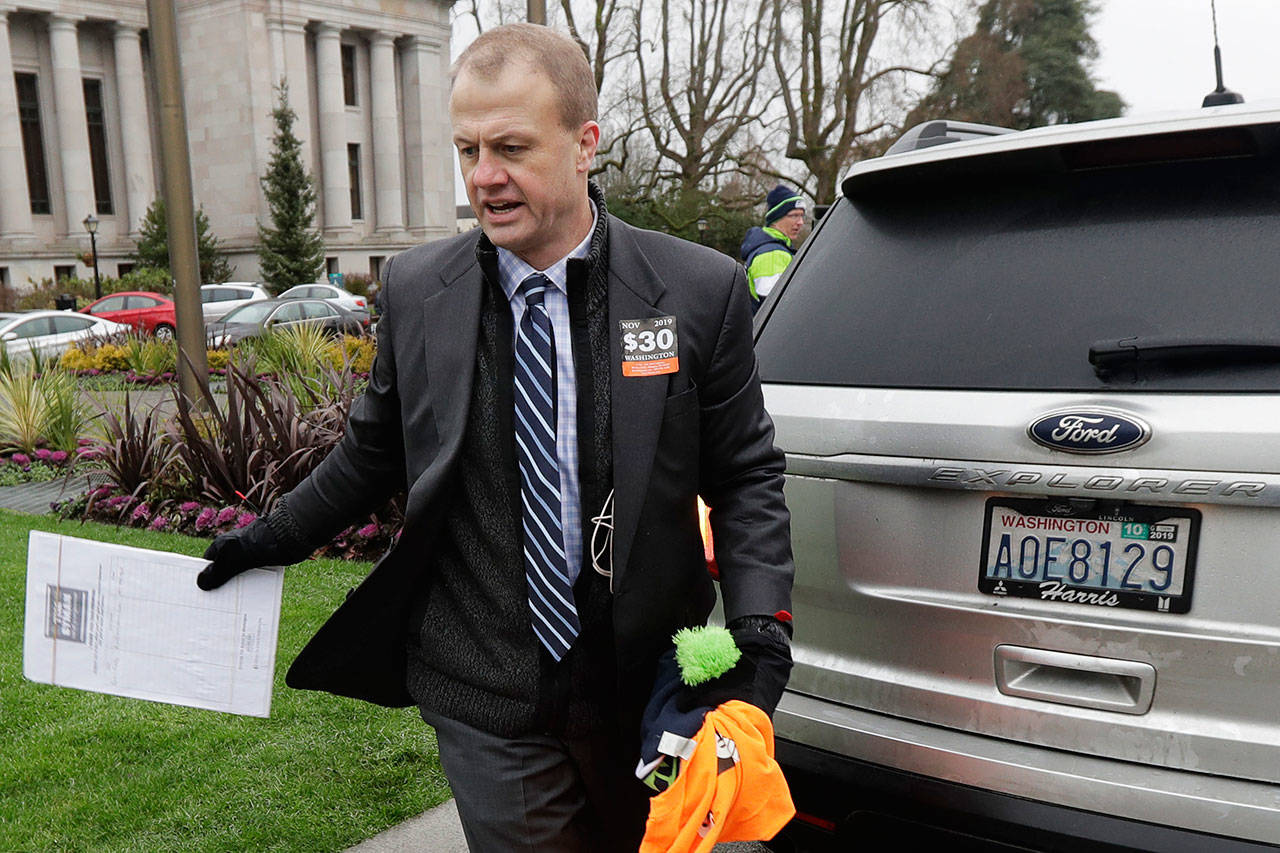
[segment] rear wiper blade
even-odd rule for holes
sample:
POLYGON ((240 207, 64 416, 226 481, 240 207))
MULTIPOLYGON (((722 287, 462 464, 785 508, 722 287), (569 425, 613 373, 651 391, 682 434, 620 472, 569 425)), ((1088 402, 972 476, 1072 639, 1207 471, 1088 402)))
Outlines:
POLYGON ((1131 365, 1137 362, 1253 362, 1280 361, 1280 340, 1235 338, 1216 336, 1156 336, 1146 337, 1135 336, 1115 340, 1097 341, 1089 348, 1089 360, 1097 374, 1125 365, 1131 365))

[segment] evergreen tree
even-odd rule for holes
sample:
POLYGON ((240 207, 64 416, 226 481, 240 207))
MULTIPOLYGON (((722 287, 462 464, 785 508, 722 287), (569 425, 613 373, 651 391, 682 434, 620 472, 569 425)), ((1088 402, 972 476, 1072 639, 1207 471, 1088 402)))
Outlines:
MULTIPOLYGON (((139 237, 133 259, 138 267, 161 269, 169 274, 169 253, 167 239, 167 214, 163 198, 157 197, 147 209, 140 224, 139 237)), ((201 207, 196 212, 195 218, 200 277, 202 283, 220 283, 229 280, 233 273, 221 247, 221 243, 213 233, 207 216, 201 207)))
POLYGON ((1088 0, 988 0, 980 8, 975 31, 957 43, 949 67, 907 118, 908 126, 936 117, 990 124, 1018 129, 1119 116, 1126 106, 1117 93, 1097 89, 1087 64, 1097 57, 1097 45, 1089 32, 1088 19, 1095 9, 1088 0))
POLYGON ((289 106, 287 85, 283 82, 277 87, 278 103, 272 114, 276 127, 271 158, 262 183, 269 207, 271 227, 259 223, 259 252, 262 275, 269 289, 277 293, 294 285, 318 280, 325 267, 325 245, 315 226, 315 209, 316 195, 313 182, 303 166, 300 141, 292 130, 297 115, 289 106))

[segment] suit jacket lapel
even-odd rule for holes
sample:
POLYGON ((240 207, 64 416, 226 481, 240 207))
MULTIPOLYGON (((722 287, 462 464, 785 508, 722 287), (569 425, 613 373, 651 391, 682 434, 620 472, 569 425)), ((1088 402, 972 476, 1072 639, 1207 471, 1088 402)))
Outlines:
POLYGON ((424 299, 422 304, 425 351, 426 392, 433 414, 441 445, 436 461, 426 470, 446 470, 460 449, 468 418, 475 367, 483 282, 480 267, 474 256, 474 243, 467 243, 462 251, 443 266, 440 271, 442 285, 424 299))
POLYGON ((612 458, 615 494, 613 556, 614 591, 622 590, 632 543, 635 537, 639 516, 647 491, 669 385, 670 376, 622 377, 619 321, 663 316, 658 304, 665 291, 661 278, 616 218, 611 218, 609 225, 609 340, 611 388, 612 458))

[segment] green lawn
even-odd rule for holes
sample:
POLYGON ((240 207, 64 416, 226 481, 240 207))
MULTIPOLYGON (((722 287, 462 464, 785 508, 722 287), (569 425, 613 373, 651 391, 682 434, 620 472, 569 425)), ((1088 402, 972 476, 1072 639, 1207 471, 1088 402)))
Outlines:
POLYGON ((249 718, 28 683, 22 676, 22 643, 27 534, 33 529, 199 556, 207 545, 206 540, 0 511, 0 696, 0 851, 339 851, 446 799, 450 795, 437 759, 434 737, 413 709, 395 710, 283 686, 284 672, 305 641, 368 570, 368 565, 318 559, 287 571, 271 719, 249 718))

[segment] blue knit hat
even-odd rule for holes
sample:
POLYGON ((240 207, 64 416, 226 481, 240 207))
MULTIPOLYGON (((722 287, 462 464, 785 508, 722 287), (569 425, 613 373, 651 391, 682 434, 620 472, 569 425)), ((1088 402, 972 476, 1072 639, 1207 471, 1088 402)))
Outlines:
POLYGON ((766 225, 771 224, 781 218, 794 209, 800 207, 801 196, 793 189, 783 184, 779 184, 769 192, 766 198, 766 208, 765 221, 766 225))

